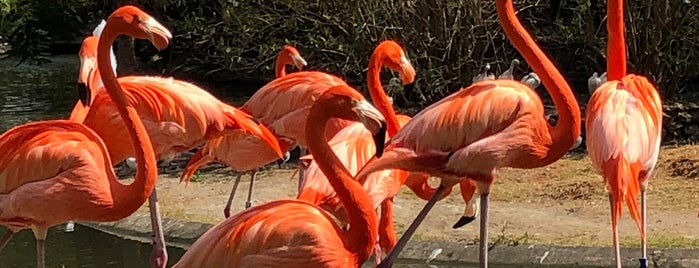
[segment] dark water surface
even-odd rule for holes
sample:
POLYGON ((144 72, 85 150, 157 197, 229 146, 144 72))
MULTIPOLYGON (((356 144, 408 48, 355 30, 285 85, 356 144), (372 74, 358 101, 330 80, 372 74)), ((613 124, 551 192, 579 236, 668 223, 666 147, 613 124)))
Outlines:
MULTIPOLYGON (((31 121, 67 118, 78 97, 77 82, 79 63, 78 55, 52 56, 52 63, 38 67, 27 65, 14 66, 15 62, 0 59, 0 131, 4 132, 11 127, 31 121)), ((103 267, 148 268, 152 248, 150 244, 122 238, 76 224, 74 232, 66 233, 57 228, 51 228, 46 243, 46 255, 47 267, 71 268, 80 267, 103 267)), ((29 230, 24 230, 14 236, 9 245, 0 252, 0 267, 36 267, 36 248, 33 233, 29 230)), ((246 99, 245 92, 250 92, 250 89, 235 89, 236 85, 231 85, 229 89, 215 91, 211 93, 236 106, 241 105, 246 99)), ((465 264, 448 264, 440 263, 428 265, 423 262, 412 262, 404 261, 393 267, 438 267, 442 268, 459 267, 478 267, 465 264)), ((170 258, 170 265, 174 264, 184 253, 184 249, 169 247, 168 251, 170 258)), ((525 267, 520 264, 506 267, 525 267)), ((502 268, 506 266, 489 266, 493 268, 502 268)), ((4 228, 0 227, 0 231, 4 232, 4 228)))

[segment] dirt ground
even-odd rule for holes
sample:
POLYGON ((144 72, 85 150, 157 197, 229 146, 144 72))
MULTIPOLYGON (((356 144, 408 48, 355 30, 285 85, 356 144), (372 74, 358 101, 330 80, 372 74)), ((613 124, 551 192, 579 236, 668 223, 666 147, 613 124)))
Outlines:
MULTIPOLYGON (((550 244, 572 246, 611 246, 611 225, 609 205, 601 177, 595 174, 585 154, 573 154, 545 168, 529 170, 501 169, 491 195, 490 242, 507 245, 528 244, 550 244)), ((648 190, 648 238, 650 247, 699 247, 699 219, 696 214, 699 208, 699 146, 690 145, 679 147, 663 147, 648 190)), ((178 172, 168 175, 162 175, 157 185, 161 209, 164 217, 210 223, 214 224, 223 219, 222 211, 232 187, 236 173, 226 168, 199 172, 188 186, 179 183, 178 172)), ((464 205, 456 186, 451 196, 439 202, 418 230, 412 240, 430 240, 475 242, 478 236, 477 221, 458 229, 450 228, 463 212, 464 205)), ((297 179, 291 179, 295 165, 288 164, 281 169, 271 166, 258 174, 253 194, 253 205, 280 198, 292 198, 296 196, 297 179)), ((417 197, 404 186, 402 192, 395 198, 394 221, 399 232, 408 226, 425 202, 417 197)), ((639 232, 625 207, 620 227, 621 246, 630 247, 639 246, 639 232)), ((243 209, 249 183, 249 176, 244 175, 232 207, 232 213, 243 209)), ((147 213, 147 202, 140 211, 147 213)))

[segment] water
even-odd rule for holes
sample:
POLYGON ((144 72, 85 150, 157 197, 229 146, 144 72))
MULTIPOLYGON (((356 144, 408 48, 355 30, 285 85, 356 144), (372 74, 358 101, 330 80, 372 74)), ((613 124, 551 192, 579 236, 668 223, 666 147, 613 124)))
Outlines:
MULTIPOLYGON (((0 132, 4 132, 11 127, 31 121, 67 118, 78 97, 76 81, 79 67, 78 55, 52 56, 52 63, 40 67, 27 65, 14 66, 12 61, 0 60, 0 132)), ((108 234, 77 224, 74 232, 66 233, 56 228, 50 230, 46 244, 46 255, 47 267, 62 267, 66 268, 85 267, 112 267, 145 268, 150 267, 149 260, 152 248, 150 244, 122 238, 108 234)), ((8 246, 0 252, 0 267, 36 267, 36 252, 35 241, 32 231, 24 230, 15 235, 8 246)), ((220 88, 211 93, 227 102, 237 106, 243 103, 246 98, 245 93, 250 92, 250 88, 220 88)), ((423 262, 402 261, 394 266, 398 268, 437 267, 441 268, 460 267, 478 267, 472 265, 448 263, 435 263, 428 265, 423 262)), ((168 251, 170 258, 169 266, 175 263, 185 251, 181 248, 169 247, 168 251)), ((505 266, 489 266, 493 268, 504 268, 505 266)), ((525 267, 520 264, 507 267, 525 267)), ((0 227, 0 231, 4 232, 4 228, 0 227)))

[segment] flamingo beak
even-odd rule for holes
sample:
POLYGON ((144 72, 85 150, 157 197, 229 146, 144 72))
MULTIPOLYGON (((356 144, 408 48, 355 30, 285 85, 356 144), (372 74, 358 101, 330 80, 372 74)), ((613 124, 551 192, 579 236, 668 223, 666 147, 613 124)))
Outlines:
POLYGON ((366 100, 361 101, 357 102, 356 106, 360 120, 371 133, 372 133, 374 142, 376 146, 376 157, 380 158, 383 153, 384 146, 387 127, 386 121, 383 115, 373 106, 366 100))
POLYGON ((385 140, 387 128, 387 125, 385 121, 381 121, 381 127, 380 127, 378 132, 376 132, 373 136, 373 140, 375 144, 376 148, 376 157, 379 158, 382 156, 384 150, 385 144, 385 140))
POLYGON ((78 85, 78 89, 79 99, 85 108, 86 107, 90 106, 91 95, 91 91, 90 91, 85 83, 79 82, 78 85))
POLYGON ((158 50, 163 50, 169 45, 169 41, 172 37, 172 35, 168 29, 151 17, 144 21, 144 27, 148 36, 148 38, 158 50))
MULTIPOLYGON (((401 80, 403 85, 407 87, 414 84, 416 73, 413 66, 405 55, 403 55, 401 60, 400 67, 401 68, 400 75, 401 80)), ((412 90, 412 86, 410 89, 412 90)))
POLYGON ((305 59, 299 55, 297 54, 289 54, 290 57, 295 66, 298 70, 302 70, 303 68, 303 67, 307 66, 307 63, 305 59))

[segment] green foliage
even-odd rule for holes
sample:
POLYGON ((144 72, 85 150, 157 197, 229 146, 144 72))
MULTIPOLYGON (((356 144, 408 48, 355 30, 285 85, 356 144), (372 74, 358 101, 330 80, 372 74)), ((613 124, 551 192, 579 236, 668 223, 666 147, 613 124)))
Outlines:
POLYGON ((0 12, 0 34, 4 42, 9 42, 13 48, 9 51, 10 56, 15 56, 19 58, 20 63, 28 59, 33 63, 41 63, 46 61, 48 44, 55 43, 68 43, 75 42, 76 38, 84 35, 83 30, 87 22, 82 19, 92 17, 93 11, 98 9, 94 1, 86 0, 70 0, 54 1, 32 0, 0 0, 1 11, 0 12))

